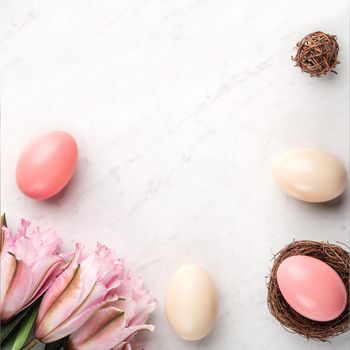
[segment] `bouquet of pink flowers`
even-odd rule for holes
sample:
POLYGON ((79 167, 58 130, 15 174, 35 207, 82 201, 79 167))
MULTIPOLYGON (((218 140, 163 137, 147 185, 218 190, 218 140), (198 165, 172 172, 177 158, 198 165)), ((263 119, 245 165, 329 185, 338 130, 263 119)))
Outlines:
POLYGON ((153 332, 154 326, 146 324, 149 314, 155 309, 157 302, 143 286, 143 279, 131 275, 125 268, 123 260, 116 258, 114 251, 99 243, 94 253, 84 257, 82 244, 76 244, 75 253, 69 255, 69 259, 59 252, 59 240, 54 230, 41 231, 37 228, 29 231, 29 221, 22 220, 15 236, 7 227, 5 217, 1 216, 0 254, 1 258, 1 300, 0 304, 1 326, 1 348, 14 350, 29 349, 39 342, 46 344, 45 349, 90 350, 131 350, 132 340, 136 333, 143 330, 153 332))

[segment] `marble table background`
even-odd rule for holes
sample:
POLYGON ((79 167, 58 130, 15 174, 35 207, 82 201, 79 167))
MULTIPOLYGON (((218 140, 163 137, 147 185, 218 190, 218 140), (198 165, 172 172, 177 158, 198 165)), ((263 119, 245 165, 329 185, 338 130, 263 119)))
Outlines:
POLYGON ((276 185, 271 175, 271 162, 277 153, 289 147, 301 145, 322 147, 335 154, 348 166, 349 152, 349 1, 207 0, 58 0, 0 0, 1 78, 1 210, 7 212, 10 226, 23 216, 42 228, 55 227, 65 240, 64 249, 70 249, 75 241, 82 239, 91 250, 98 239, 114 248, 133 271, 143 276, 161 304, 150 320, 158 327, 153 336, 143 335, 139 339, 147 350, 235 349, 338 350, 347 348, 349 336, 343 335, 326 344, 311 342, 287 332, 270 316, 266 304, 265 276, 270 272, 272 254, 294 239, 328 240, 349 243, 349 194, 333 205, 310 205, 287 197, 276 185), (177 338, 167 325, 162 308, 165 283, 172 271, 185 261, 201 264, 212 275, 218 290, 220 308, 216 327, 210 336, 199 342, 187 343, 177 338), (46 202, 36 202, 22 195, 16 187, 14 173, 17 158, 24 146, 39 133, 50 129, 63 129, 72 133, 79 143, 80 157, 76 175, 63 193, 46 202), (294 44, 304 35, 315 30, 337 34, 341 50, 338 74, 312 80, 293 66, 290 57, 294 44))

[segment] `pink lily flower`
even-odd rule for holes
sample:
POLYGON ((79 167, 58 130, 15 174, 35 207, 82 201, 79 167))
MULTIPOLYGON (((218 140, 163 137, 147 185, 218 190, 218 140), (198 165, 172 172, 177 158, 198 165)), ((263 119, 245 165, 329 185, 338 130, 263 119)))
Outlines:
POLYGON ((94 315, 99 315, 98 310, 102 310, 110 303, 119 299, 117 292, 121 287, 126 275, 123 261, 116 258, 114 252, 101 244, 97 244, 97 249, 95 253, 83 258, 81 245, 77 244, 75 254, 68 266, 56 280, 51 287, 46 293, 41 303, 36 321, 35 332, 35 337, 46 344, 62 338, 74 332, 85 324, 94 315))
POLYGON ((64 260, 62 256, 58 255, 58 246, 60 242, 54 230, 49 230, 41 231, 37 228, 32 231, 28 230, 30 222, 22 219, 18 229, 18 233, 14 237, 7 227, 2 227, 1 232, 1 250, 0 254, 1 264, 1 293, 0 308, 1 322, 5 322, 30 305, 48 289, 55 279, 62 271, 64 260))
POLYGON ((145 324, 149 315, 155 308, 157 304, 156 300, 152 297, 148 291, 143 288, 143 281, 139 278, 127 274, 121 284, 114 292, 116 297, 114 301, 107 302, 101 306, 87 322, 70 336, 67 344, 64 350, 111 350, 131 350, 131 343, 132 339, 137 332, 145 330, 152 332, 154 331, 154 325, 145 324))

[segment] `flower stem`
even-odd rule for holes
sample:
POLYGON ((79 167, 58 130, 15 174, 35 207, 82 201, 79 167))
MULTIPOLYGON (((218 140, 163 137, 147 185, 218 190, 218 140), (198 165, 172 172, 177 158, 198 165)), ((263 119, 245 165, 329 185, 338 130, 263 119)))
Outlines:
POLYGON ((33 348, 39 341, 38 339, 34 338, 26 345, 26 346, 21 349, 24 350, 28 350, 33 348))

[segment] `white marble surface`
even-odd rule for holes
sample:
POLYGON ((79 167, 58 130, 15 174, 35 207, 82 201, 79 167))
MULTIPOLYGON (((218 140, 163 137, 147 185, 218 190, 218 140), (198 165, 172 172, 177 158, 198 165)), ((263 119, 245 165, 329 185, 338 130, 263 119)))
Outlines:
POLYGON ((348 336, 341 336, 328 344, 315 343, 285 332, 270 315, 266 306, 265 276, 269 271, 271 255, 295 238, 349 242, 349 195, 336 205, 309 205, 289 198, 278 189, 271 176, 271 161, 276 153, 295 145, 319 146, 334 153, 348 166, 349 132, 349 6, 346 0, 333 1, 225 0, 74 0, 2 0, 0 4, 2 93, 1 147, 1 210, 6 211, 12 226, 23 215, 42 227, 55 227, 64 238, 67 250, 75 240, 83 240, 91 249, 97 239, 115 248, 119 255, 124 256, 130 268, 145 277, 148 286, 161 302, 151 321, 158 327, 154 335, 143 337, 146 350, 234 349, 241 350, 347 349, 348 336), (202 342, 186 343, 177 338, 168 327, 162 309, 164 285, 171 272, 182 263, 189 261, 199 263, 211 273, 218 289, 220 310, 215 330, 202 342), (23 196, 15 185, 14 172, 17 158, 24 146, 41 131, 61 128, 72 133, 79 143, 80 157, 77 173, 67 189, 52 201, 36 202, 23 196), (339 74, 312 80, 294 67, 290 59, 292 46, 305 34, 318 29, 338 35, 341 48, 339 74))

